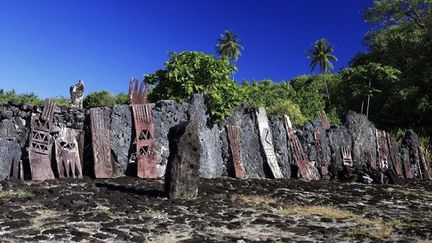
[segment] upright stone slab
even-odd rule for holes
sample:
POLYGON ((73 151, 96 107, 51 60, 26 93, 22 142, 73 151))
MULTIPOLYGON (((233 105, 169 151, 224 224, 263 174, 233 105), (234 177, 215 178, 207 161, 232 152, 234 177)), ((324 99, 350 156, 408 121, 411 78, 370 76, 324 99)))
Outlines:
POLYGON ((289 141, 287 136, 287 132, 285 127, 283 118, 277 117, 270 117, 270 125, 272 132, 274 143, 274 147, 278 163, 284 178, 291 178, 291 167, 295 165, 295 162, 293 161, 292 154, 289 148, 289 141))
POLYGON ((109 111, 105 109, 97 108, 91 108, 90 111, 91 128, 92 142, 93 155, 94 167, 94 173, 96 178, 111 178, 113 175, 113 168, 111 162, 111 149, 110 136, 109 132, 110 126, 109 111))
POLYGON ((354 164, 361 167, 370 167, 373 171, 377 167, 376 163, 377 159, 377 155, 376 148, 377 148, 375 132, 375 126, 369 121, 365 115, 356 113, 351 111, 346 114, 343 120, 343 125, 346 127, 347 131, 352 139, 352 153, 354 164))
POLYGON ((157 169, 158 177, 163 177, 166 173, 166 169, 168 161, 169 155, 169 141, 168 136, 170 128, 180 123, 188 120, 188 103, 177 103, 174 101, 166 101, 160 101, 156 103, 152 110, 153 117, 154 121, 155 131, 155 139, 157 150, 157 161, 158 159, 157 169))
POLYGON ((332 126, 328 132, 329 141, 331 150, 331 165, 329 171, 333 178, 340 178, 343 174, 344 170, 351 167, 344 166, 348 161, 346 156, 345 161, 346 161, 344 164, 344 156, 343 151, 347 152, 345 155, 351 154, 351 158, 353 162, 354 166, 356 166, 356 162, 353 157, 353 150, 351 149, 352 145, 352 140, 350 135, 345 127, 341 126, 332 126))
POLYGON ((54 102, 49 100, 45 100, 43 110, 39 117, 33 113, 31 120, 31 127, 32 125, 31 134, 29 140, 29 160, 31 172, 32 179, 41 181, 55 178, 51 167, 52 147, 53 143, 51 133, 50 135, 50 130, 52 126, 54 109, 54 102))
POLYGON ((256 112, 257 120, 260 136, 261 142, 264 152, 266 156, 267 163, 269 166, 271 171, 274 178, 283 178, 283 176, 277 161, 275 152, 274 151, 273 140, 272 133, 270 129, 266 111, 264 108, 259 108, 256 112))
POLYGON ((131 149, 133 146, 132 132, 133 122, 132 113, 130 107, 127 105, 115 105, 112 110, 111 121, 112 119, 110 132, 111 144, 112 150, 115 161, 115 165, 117 169, 114 176, 123 176, 127 173, 131 176, 136 169, 130 163, 129 165, 129 161, 131 153, 131 149), (130 171, 128 171, 128 166, 131 166, 130 171))
POLYGON ((222 153, 220 138, 220 130, 218 126, 212 122, 211 118, 210 118, 208 109, 202 94, 195 94, 190 101, 189 107, 188 111, 189 119, 194 119, 197 121, 200 140, 201 145, 203 149, 200 156, 200 176, 204 178, 214 178, 222 176, 227 169, 225 165, 223 164, 222 153))
POLYGON ((192 121, 182 123, 170 129, 169 137, 170 145, 170 154, 165 179, 165 188, 171 199, 192 199, 198 196, 200 156, 202 148, 199 140, 197 120, 190 120, 192 121))
POLYGON ((11 174, 12 178, 15 175, 20 176, 21 172, 19 165, 22 152, 19 144, 15 141, 10 141, 6 139, 0 138, 0 180, 7 179, 11 174))
POLYGON ((79 144, 77 140, 77 136, 79 133, 79 131, 73 129, 67 128, 62 128, 60 131, 58 136, 55 141, 55 150, 57 166, 57 170, 59 178, 82 178, 82 167, 81 160, 79 152, 79 144))

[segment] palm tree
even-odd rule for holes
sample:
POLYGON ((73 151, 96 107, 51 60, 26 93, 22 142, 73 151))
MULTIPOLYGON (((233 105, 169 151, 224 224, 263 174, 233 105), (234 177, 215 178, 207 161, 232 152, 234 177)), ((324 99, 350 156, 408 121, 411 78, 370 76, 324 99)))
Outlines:
POLYGON ((241 50, 245 49, 239 44, 239 38, 234 32, 230 31, 225 31, 225 33, 221 35, 216 46, 216 50, 219 55, 223 58, 227 58, 231 61, 236 61, 241 54, 241 50))
MULTIPOLYGON (((337 57, 333 55, 332 56, 333 48, 328 42, 326 39, 322 38, 322 39, 318 40, 314 43, 313 48, 312 50, 308 50, 308 58, 312 60, 311 61, 310 66, 312 71, 317 67, 315 66, 319 65, 321 74, 323 75, 328 72, 334 69, 334 67, 332 63, 332 61, 337 61, 337 57)), ((329 106, 331 106, 330 100, 330 96, 326 80, 324 79, 327 97, 328 98, 329 106)))

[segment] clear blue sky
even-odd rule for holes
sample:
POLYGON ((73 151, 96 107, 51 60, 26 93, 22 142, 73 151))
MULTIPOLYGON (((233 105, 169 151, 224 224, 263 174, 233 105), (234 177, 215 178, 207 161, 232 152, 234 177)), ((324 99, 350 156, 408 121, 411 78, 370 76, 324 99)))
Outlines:
POLYGON ((187 51, 192 50, 215 54, 214 48, 221 33, 225 30, 230 29, 237 33, 244 48, 238 63, 239 72, 235 76, 237 81, 269 78, 275 81, 289 80, 298 75, 309 73, 309 61, 306 57, 306 51, 316 39, 326 37, 335 47, 335 54, 339 59, 335 66, 337 70, 347 66, 348 61, 357 53, 365 49, 362 40, 369 27, 363 20, 361 16, 363 9, 371 4, 371 0, 189 0, 26 0, 0 0, 0 89, 10 90, 14 88, 19 93, 33 91, 42 98, 61 95, 68 97, 70 85, 81 79, 86 83, 86 93, 105 89, 114 93, 127 92, 129 77, 134 76, 139 78, 162 67, 169 51, 187 51))

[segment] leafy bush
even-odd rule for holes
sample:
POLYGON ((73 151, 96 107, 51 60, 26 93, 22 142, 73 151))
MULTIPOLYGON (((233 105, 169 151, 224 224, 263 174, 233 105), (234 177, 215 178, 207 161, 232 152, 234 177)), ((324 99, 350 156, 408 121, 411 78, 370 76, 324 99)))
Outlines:
POLYGON ((243 99, 240 90, 233 81, 230 80, 230 76, 235 69, 235 66, 229 63, 228 59, 218 59, 214 56, 198 52, 182 52, 180 53, 170 53, 168 61, 164 64, 164 68, 156 71, 157 72, 145 76, 146 82, 152 84, 153 88, 149 95, 149 100, 154 102, 158 100, 171 99, 171 100, 182 101, 188 100, 194 93, 203 93, 209 104, 212 116, 217 119, 222 119, 229 115, 233 107, 239 106, 239 101, 243 99))
POLYGON ((29 93, 22 94, 18 94, 13 90, 4 92, 4 90, 0 90, 0 105, 10 103, 8 102, 19 103, 26 103, 30 104, 39 105, 43 104, 43 100, 42 100, 36 96, 33 92, 29 93))
POLYGON ((92 107, 113 107, 116 103, 116 99, 115 95, 112 94, 107 91, 102 91, 98 92, 94 92, 90 93, 85 97, 84 102, 84 106, 89 108, 92 107))

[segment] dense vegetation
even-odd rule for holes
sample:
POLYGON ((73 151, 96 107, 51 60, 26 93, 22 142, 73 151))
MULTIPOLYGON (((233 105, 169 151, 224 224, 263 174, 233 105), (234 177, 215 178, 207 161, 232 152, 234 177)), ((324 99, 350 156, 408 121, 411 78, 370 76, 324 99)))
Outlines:
MULTIPOLYGON (((221 35, 215 48, 218 56, 197 52, 189 52, 171 53, 162 68, 143 78, 153 86, 149 98, 152 102, 165 99, 173 99, 179 101, 187 100, 195 93, 200 92, 205 95, 213 117, 217 119, 222 119, 230 115, 233 109, 247 100, 254 105, 265 107, 271 115, 289 114, 298 125, 315 117, 317 111, 326 110, 333 123, 337 122, 346 111, 351 110, 365 114, 381 129, 396 131, 401 128, 413 128, 423 137, 421 141, 427 141, 426 137, 430 137, 432 133, 430 122, 432 111, 432 0, 375 0, 371 8, 364 10, 364 19, 371 24, 371 31, 364 35, 369 50, 353 57, 349 67, 337 73, 332 73, 333 62, 338 59, 332 54, 334 47, 325 39, 317 40, 306 54, 311 60, 311 68, 319 67, 321 75, 302 75, 289 80, 277 83, 270 80, 252 81, 239 84, 232 78, 237 70, 235 62, 241 55, 243 48, 240 44, 238 36, 233 31, 227 31, 221 35)), ((84 102, 87 107, 100 106, 111 106, 118 103, 127 103, 127 94, 113 95, 106 91, 88 94, 84 102)), ((6 92, 0 90, 0 104, 11 102, 42 103, 33 93, 18 95, 13 91, 6 92)), ((57 97, 58 104, 67 104, 67 100, 62 97, 57 97)))

